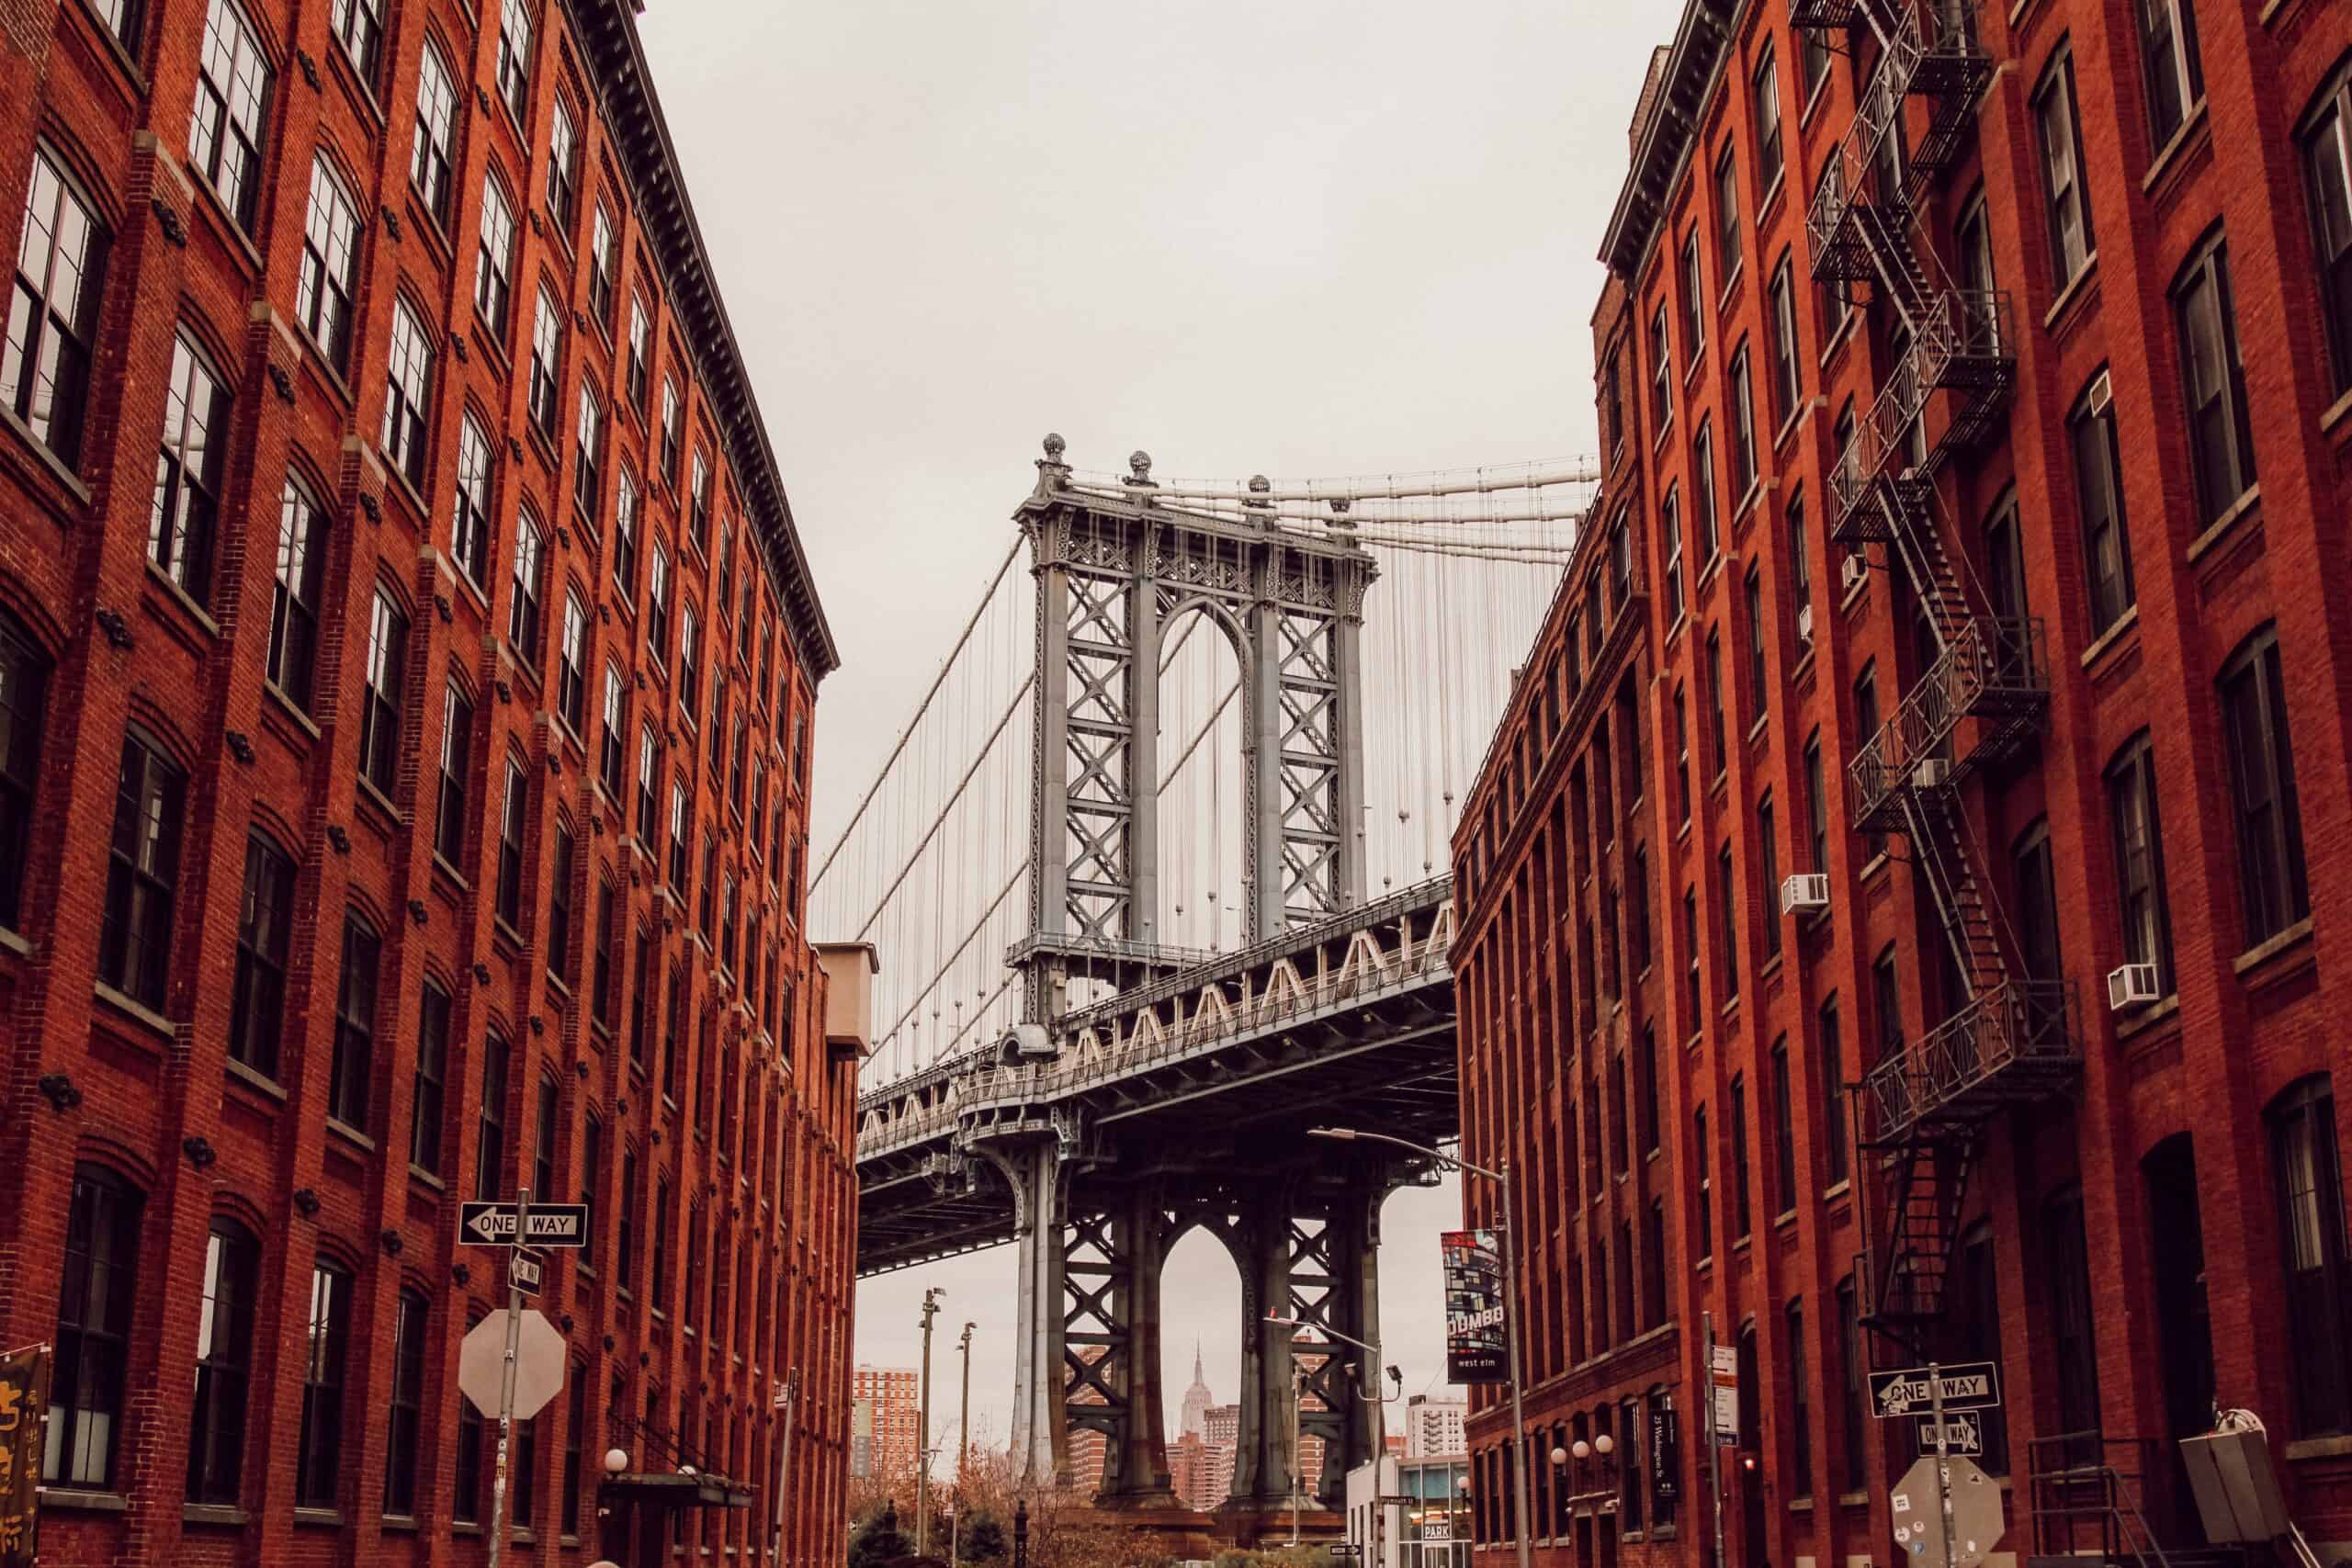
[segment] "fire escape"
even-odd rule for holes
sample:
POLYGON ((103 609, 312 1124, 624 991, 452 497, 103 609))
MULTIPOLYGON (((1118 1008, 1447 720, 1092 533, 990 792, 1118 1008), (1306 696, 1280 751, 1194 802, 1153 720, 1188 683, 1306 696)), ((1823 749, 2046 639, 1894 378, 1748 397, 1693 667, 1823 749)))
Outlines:
POLYGON ((1875 57, 1854 118, 1810 206, 1807 225, 1815 278, 1836 289, 1862 284, 1886 310, 1894 364, 1828 480, 1830 537, 1855 549, 1876 543, 1912 590, 1935 651, 1932 661, 1849 766, 1849 801, 1856 831, 1902 834, 1951 949, 1962 995, 1947 1021, 1883 1057, 1856 1089, 1860 1141, 1877 1156, 1885 1213, 1865 1220, 1866 1321, 1909 1351, 1923 1350, 1947 1310, 1967 1186, 1987 1122, 2005 1108, 2066 1092, 2079 1065, 2062 978, 2031 976, 1982 866, 1961 795, 1968 780, 2032 739, 2047 710, 2048 679, 2041 622, 1995 614, 1962 550, 1948 547, 1938 522, 1938 473, 2001 423, 2013 387, 2016 361, 2006 295, 1954 286, 1918 222, 1927 197, 1961 157, 1993 64, 1975 38, 1973 0, 1792 0, 1792 23, 1827 34, 1826 43, 1875 57))

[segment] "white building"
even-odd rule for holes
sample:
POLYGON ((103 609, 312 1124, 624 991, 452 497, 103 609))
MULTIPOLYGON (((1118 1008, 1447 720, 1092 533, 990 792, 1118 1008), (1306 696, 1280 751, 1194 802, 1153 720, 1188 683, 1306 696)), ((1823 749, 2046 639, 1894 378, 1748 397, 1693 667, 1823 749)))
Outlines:
POLYGON ((1383 1458, 1376 1483, 1374 1464, 1358 1466, 1348 1474, 1346 1492, 1348 1539, 1356 1545, 1364 1568, 1471 1568, 1469 1470, 1465 1453, 1414 1459, 1383 1458), (1385 1506, 1375 1503, 1378 1497, 1392 1499, 1385 1506), (1375 1525, 1379 1538, 1375 1552, 1374 1539, 1375 1525))
POLYGON ((1432 1459, 1466 1453, 1464 1428, 1467 1404, 1464 1398, 1416 1395, 1408 1400, 1405 1416, 1405 1456, 1408 1459, 1432 1459))

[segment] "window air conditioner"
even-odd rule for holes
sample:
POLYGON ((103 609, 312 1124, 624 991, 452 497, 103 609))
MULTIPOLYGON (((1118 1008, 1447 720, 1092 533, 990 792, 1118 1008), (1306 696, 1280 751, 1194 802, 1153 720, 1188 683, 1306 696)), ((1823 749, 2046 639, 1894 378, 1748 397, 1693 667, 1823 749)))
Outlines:
POLYGON ((1781 890, 1782 914, 1802 914, 1826 910, 1829 900, 1829 879, 1824 874, 1792 874, 1783 880, 1781 890))
POLYGON ((1950 778, 1951 764, 1943 759, 1930 758, 1922 760, 1913 766, 1911 783, 1914 789, 1929 790, 1942 787, 1950 778))
POLYGON ((1796 614, 1796 631, 1801 643, 1811 644, 1814 636, 1813 609, 1810 603, 1798 606, 1796 614))
POLYGON ((2108 976, 2108 987, 2111 1011, 2121 1012, 2134 1010, 2151 1004, 2159 998, 2159 985, 2157 968, 2154 964, 2126 964, 2111 971, 2108 976))
POLYGON ((1846 557, 1841 570, 1841 580, 1844 592, 1850 593, 1857 590, 1865 580, 1868 570, 1867 561, 1860 553, 1846 557))

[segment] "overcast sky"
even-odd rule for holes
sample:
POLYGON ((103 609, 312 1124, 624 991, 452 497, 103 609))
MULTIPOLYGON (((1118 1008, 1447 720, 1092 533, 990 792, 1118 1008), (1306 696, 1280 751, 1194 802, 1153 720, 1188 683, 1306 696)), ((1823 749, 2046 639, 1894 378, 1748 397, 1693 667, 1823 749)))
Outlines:
MULTIPOLYGON (((845 664, 820 693, 816 842, 830 843, 1001 553, 1045 432, 1062 432, 1078 466, 1110 469, 1143 446, 1164 475, 1300 478, 1499 463, 1589 452, 1595 446, 1589 323, 1602 273, 1594 257, 1625 165, 1625 127, 1651 48, 1671 37, 1678 9, 1645 0, 1476 0, 1448 6, 1361 0, 651 0, 640 22, 657 84, 845 664)), ((1012 1257, 1006 1248, 869 1281, 858 1292, 857 1359, 913 1366, 922 1289, 945 1286, 936 1371, 952 1381, 956 1331, 975 1320, 974 1419, 1001 1438, 1011 1411, 1012 1257)), ((1385 1210, 1383 1336, 1412 1393, 1442 1379, 1435 1233, 1459 1219, 1453 1187, 1399 1193, 1385 1210)), ((1219 1247, 1196 1234, 1180 1246, 1164 1280, 1168 1420, 1175 1421, 1197 1334, 1217 1398, 1236 1394, 1239 1286, 1219 1247)))

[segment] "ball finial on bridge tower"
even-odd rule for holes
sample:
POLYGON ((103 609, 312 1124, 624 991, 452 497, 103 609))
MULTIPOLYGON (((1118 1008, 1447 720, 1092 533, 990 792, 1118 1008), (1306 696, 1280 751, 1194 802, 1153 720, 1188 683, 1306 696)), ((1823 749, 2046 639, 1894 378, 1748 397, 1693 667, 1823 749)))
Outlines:
POLYGON ((1151 457, 1147 451, 1137 449, 1130 455, 1128 461, 1131 472, 1122 482, 1127 485, 1139 488, 1158 488, 1150 478, 1151 457))
POLYGON ((1272 487, 1270 479, 1264 474, 1253 474, 1248 481, 1248 488, 1251 497, 1244 502, 1245 507, 1253 510, 1264 511, 1271 510, 1272 505, 1270 496, 1272 487))
POLYGON ((1041 496, 1046 495, 1067 485, 1069 473, 1069 466, 1062 460, 1066 446, 1065 439, 1058 433, 1048 433, 1043 439, 1044 457, 1036 460, 1038 478, 1036 493, 1041 496))

